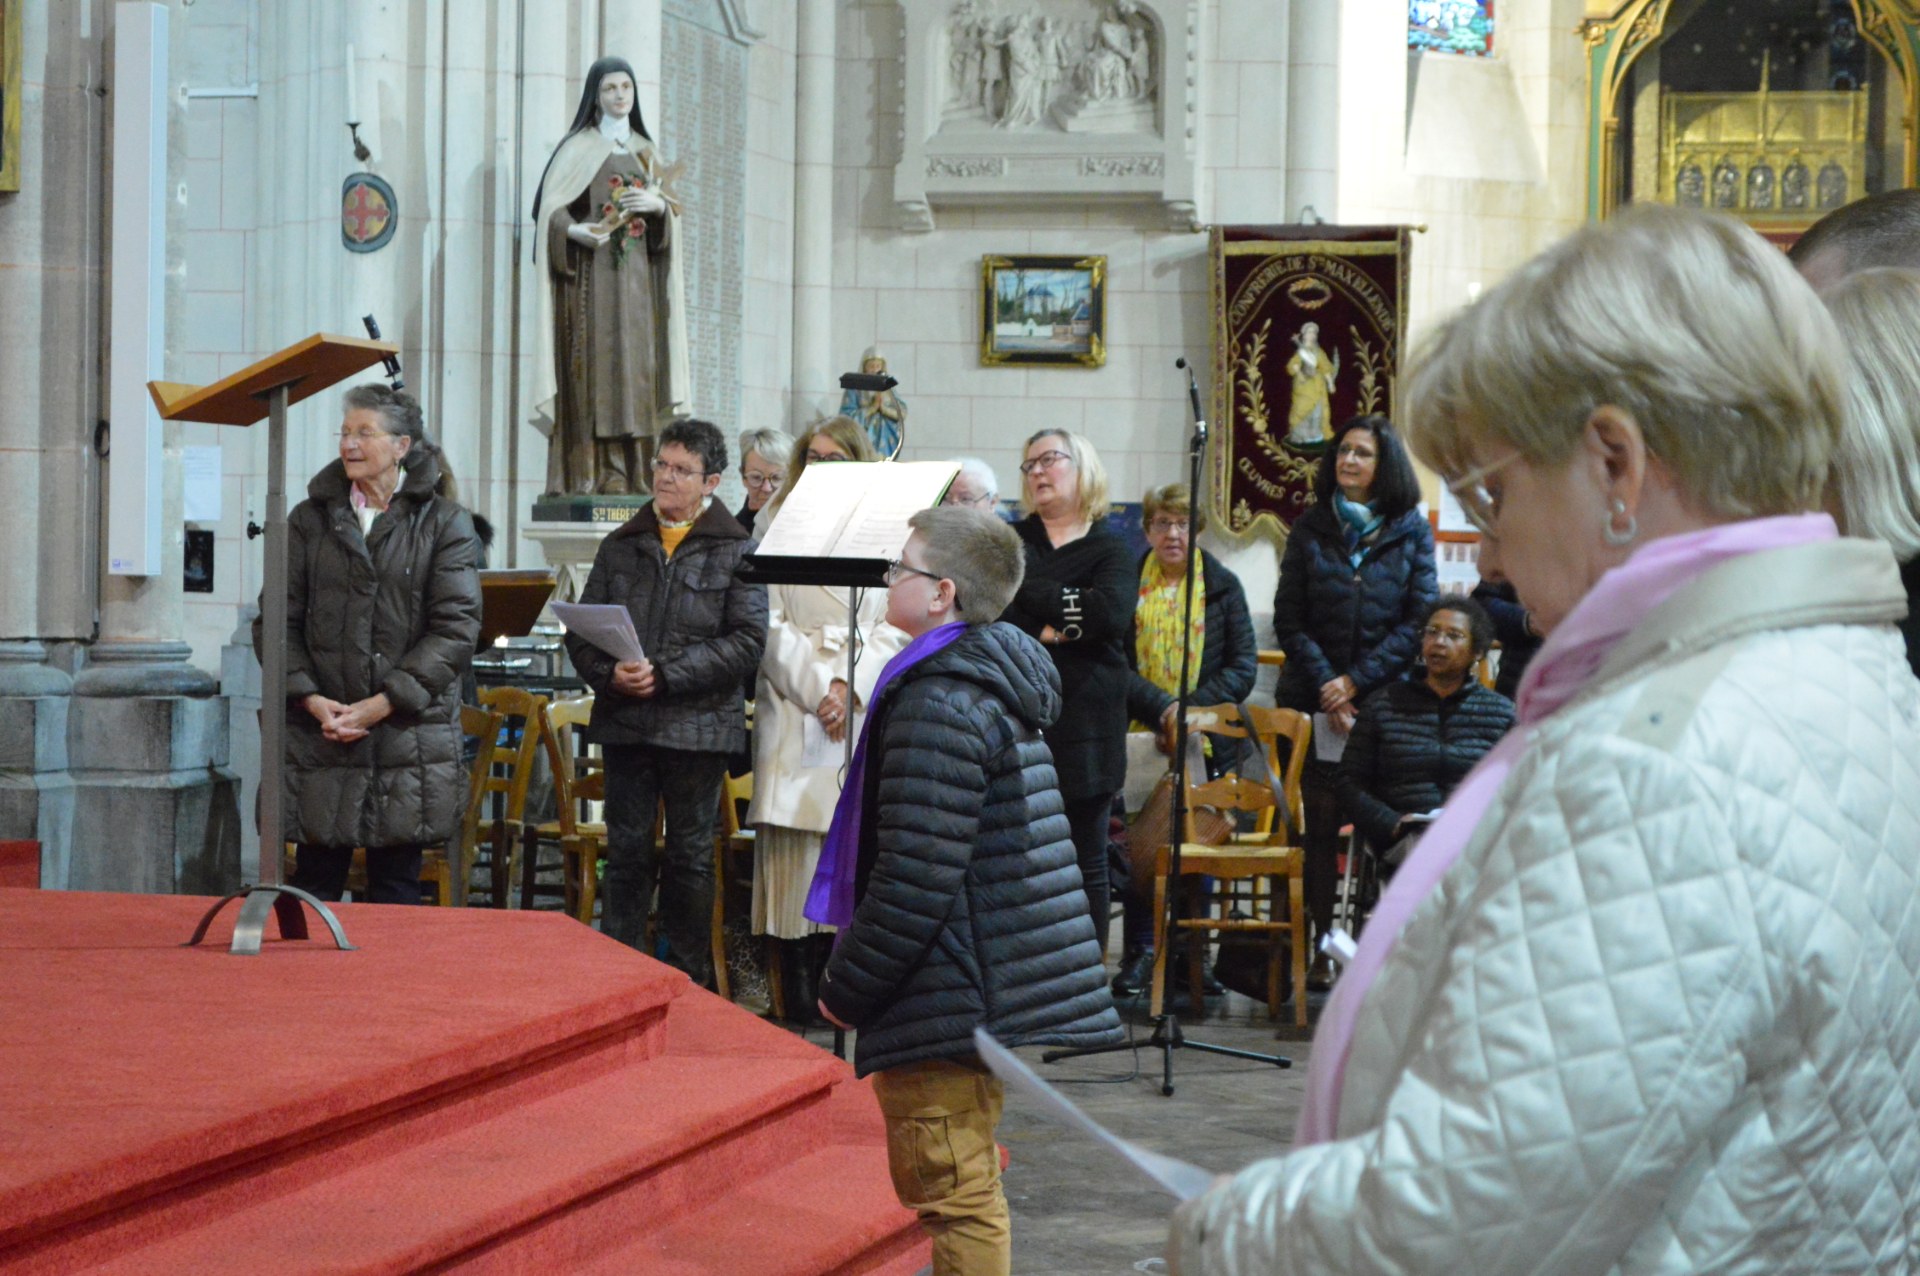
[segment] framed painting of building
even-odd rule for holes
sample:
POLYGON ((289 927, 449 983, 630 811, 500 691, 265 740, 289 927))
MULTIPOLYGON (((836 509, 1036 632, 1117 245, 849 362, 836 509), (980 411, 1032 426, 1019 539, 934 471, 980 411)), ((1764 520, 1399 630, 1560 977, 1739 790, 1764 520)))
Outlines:
POLYGON ((981 362, 988 365, 1077 365, 1097 368, 1105 363, 1104 306, 1106 260, 1105 256, 987 256, 983 257, 982 331, 981 362))
POLYGON ((21 138, 23 107, 23 13, 26 0, 0 0, 0 192, 19 191, 21 181, 21 138))

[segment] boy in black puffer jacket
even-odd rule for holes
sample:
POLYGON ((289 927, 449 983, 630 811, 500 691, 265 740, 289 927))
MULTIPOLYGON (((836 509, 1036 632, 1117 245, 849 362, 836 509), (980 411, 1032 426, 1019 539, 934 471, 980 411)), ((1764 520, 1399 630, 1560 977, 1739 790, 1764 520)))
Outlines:
POLYGON ((889 1130, 889 1154, 896 1191, 934 1239, 935 1273, 1008 1273, 1011 1230, 994 1139, 1003 1093, 972 1048, 971 1033, 979 1025, 1007 1044, 1097 1045, 1120 1039, 1050 753, 1040 733, 1059 712, 1060 692, 1053 663, 1039 643, 1009 625, 992 623, 1019 586, 1025 560, 1019 540, 1001 520, 979 511, 945 506, 921 512, 890 578, 888 621, 915 638, 883 673, 809 901, 808 915, 843 927, 820 987, 820 1010, 831 1022, 859 1030, 854 1058, 860 1075, 871 1075, 889 1130))

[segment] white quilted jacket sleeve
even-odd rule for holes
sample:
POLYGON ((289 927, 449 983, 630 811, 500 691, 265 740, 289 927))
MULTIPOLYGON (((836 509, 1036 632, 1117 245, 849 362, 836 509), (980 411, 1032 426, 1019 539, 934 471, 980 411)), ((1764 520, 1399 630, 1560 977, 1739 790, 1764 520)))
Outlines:
MULTIPOLYGON (((1404 1052, 1382 1076, 1375 1119, 1341 1122, 1355 1135, 1254 1165, 1184 1209, 1174 1228, 1172 1251, 1184 1276, 1370 1272, 1607 1272, 1648 1229, 1677 1176, 1691 1172, 1713 1125, 1740 1099, 1751 1054, 1774 1016, 1748 882, 1728 821, 1728 796, 1714 771, 1621 736, 1591 731, 1532 751, 1518 766, 1443 889, 1412 918, 1401 947, 1434 962, 1415 978, 1428 990, 1407 1012, 1404 1052)), ((1381 995, 1400 950, 1371 992, 1381 995)))

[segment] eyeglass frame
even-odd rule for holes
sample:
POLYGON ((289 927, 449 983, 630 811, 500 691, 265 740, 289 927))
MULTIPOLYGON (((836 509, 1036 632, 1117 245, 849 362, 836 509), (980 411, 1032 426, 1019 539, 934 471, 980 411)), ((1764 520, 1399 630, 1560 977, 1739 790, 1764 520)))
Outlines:
POLYGON ((691 479, 705 479, 709 473, 703 470, 693 471, 657 457, 652 460, 650 468, 656 476, 670 475, 677 481, 685 481, 691 479))
POLYGON ((1072 462, 1073 458, 1070 453, 1056 449, 1052 449, 1032 458, 1022 461, 1018 467, 1022 476, 1029 476, 1041 469, 1054 469, 1064 462, 1072 462))
POLYGON ((781 471, 770 474, 759 474, 742 467, 741 472, 743 485, 752 490, 775 490, 784 482, 785 472, 781 471))
POLYGON ((1523 456, 1517 450, 1498 460, 1474 468, 1466 473, 1446 482, 1447 489, 1458 501, 1466 518, 1482 536, 1498 539, 1493 527, 1498 515, 1494 496, 1487 490, 1484 480, 1523 456))
POLYGON ((844 463, 851 462, 855 459, 842 453, 827 454, 817 453, 809 448, 804 455, 805 463, 809 465, 819 463, 844 463))
POLYGON ((341 430, 336 436, 339 443, 343 445, 350 441, 357 442, 363 445, 377 439, 398 437, 393 431, 379 430, 359 430, 355 431, 341 430))
MULTIPOLYGON (((886 571, 886 579, 889 588, 898 583, 900 574, 903 572, 924 577, 937 583, 952 579, 928 570, 912 566, 900 558, 888 559, 886 571)), ((955 609, 962 609, 956 584, 953 599, 955 609)))

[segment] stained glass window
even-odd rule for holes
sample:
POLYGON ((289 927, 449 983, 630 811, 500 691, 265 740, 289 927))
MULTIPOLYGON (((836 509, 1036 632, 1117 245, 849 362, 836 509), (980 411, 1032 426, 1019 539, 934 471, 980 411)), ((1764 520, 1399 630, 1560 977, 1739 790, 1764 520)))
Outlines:
POLYGON ((1493 0, 1408 0, 1408 45, 1412 49, 1489 57, 1493 52, 1493 0))

